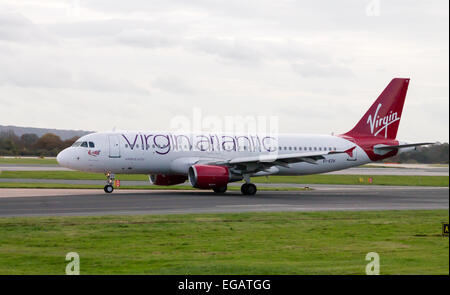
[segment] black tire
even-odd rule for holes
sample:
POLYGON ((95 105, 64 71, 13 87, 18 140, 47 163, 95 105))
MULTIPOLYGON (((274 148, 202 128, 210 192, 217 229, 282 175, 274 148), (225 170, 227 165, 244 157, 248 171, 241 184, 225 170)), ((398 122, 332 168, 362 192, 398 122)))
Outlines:
POLYGON ((247 189, 247 195, 255 195, 257 191, 257 189, 256 185, 255 185, 251 183, 249 183, 247 189))
POLYGON ((218 194, 222 193, 225 193, 227 190, 227 186, 222 186, 224 187, 214 187, 213 190, 215 193, 220 193, 218 194))
POLYGON ((242 183, 241 189, 241 193, 245 195, 247 194, 247 189, 248 185, 249 184, 245 183, 243 185, 242 183))
POLYGON ((255 195, 257 191, 257 189, 255 185, 251 183, 245 183, 241 186, 241 190, 242 194, 247 195, 255 195))
POLYGON ((111 193, 115 190, 114 189, 112 185, 107 185, 104 187, 104 191, 107 193, 111 193))

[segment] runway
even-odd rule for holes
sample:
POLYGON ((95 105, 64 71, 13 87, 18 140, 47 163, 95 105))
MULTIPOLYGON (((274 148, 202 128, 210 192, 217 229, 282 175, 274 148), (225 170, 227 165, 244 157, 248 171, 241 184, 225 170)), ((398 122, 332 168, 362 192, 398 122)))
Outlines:
POLYGON ((330 186, 323 185, 312 187, 314 191, 302 191, 274 192, 260 191, 256 196, 244 196, 237 192, 228 192, 222 196, 206 191, 121 190, 117 190, 112 194, 105 194, 102 190, 36 189, 0 189, 0 217, 25 216, 54 216, 148 214, 222 213, 284 211, 331 211, 354 210, 396 210, 419 209, 449 209, 449 187, 393 187, 371 186, 330 186))

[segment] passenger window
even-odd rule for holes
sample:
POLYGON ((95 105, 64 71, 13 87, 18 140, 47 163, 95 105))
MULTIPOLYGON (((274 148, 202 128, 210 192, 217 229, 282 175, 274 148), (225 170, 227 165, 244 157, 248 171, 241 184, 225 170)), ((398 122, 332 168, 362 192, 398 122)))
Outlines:
POLYGON ((319 147, 319 151, 321 151, 321 147, 319 147))
POLYGON ((88 147, 88 146, 87 142, 82 142, 81 147, 88 147))
POLYGON ((292 147, 289 147, 289 150, 292 150, 292 147))
POLYGON ((93 142, 89 142, 89 146, 90 148, 94 148, 95 146, 93 142))
POLYGON ((302 149, 302 147, 299 147, 299 151, 303 150, 302 149))

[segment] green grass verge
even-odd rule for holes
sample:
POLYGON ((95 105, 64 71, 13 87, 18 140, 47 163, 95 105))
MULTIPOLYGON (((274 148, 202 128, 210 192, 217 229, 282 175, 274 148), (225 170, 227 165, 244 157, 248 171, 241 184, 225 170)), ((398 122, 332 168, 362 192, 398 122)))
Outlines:
MULTIPOLYGON (((372 177, 372 184, 377 185, 423 186, 449 186, 449 176, 431 176, 377 175, 372 176, 364 175, 331 175, 319 174, 317 175, 295 176, 281 176, 255 177, 251 180, 256 183, 285 183, 308 184, 332 184, 355 185, 361 184, 365 185, 369 184, 369 177, 372 177)), ((76 171, 4 171, 0 173, 0 178, 44 179, 90 180, 105 180, 105 176, 100 173, 88 173, 76 171)), ((148 181, 148 176, 144 175, 124 175, 116 175, 119 180, 148 181)))
POLYGON ((80 274, 364 274, 366 265, 365 257, 368 252, 377 252, 380 256, 380 274, 449 274, 449 240, 440 235, 442 221, 448 221, 449 215, 448 210, 429 210, 423 211, 305 212, 216 214, 164 215, 73 217, 0 218, 0 274, 64 274, 66 264, 65 257, 68 252, 77 252, 80 256, 80 274))
MULTIPOLYGON (((44 183, 7 183, 0 182, 0 188, 34 188, 38 189, 40 188, 63 189, 103 189, 103 185, 76 184, 44 183)), ((115 189, 122 190, 128 190, 132 189, 143 190, 197 190, 189 185, 164 186, 146 185, 141 186, 123 186, 115 189)), ((258 191, 297 191, 314 190, 310 188, 291 187, 258 187, 258 191)), ((240 191, 240 187, 236 186, 228 186, 228 191, 240 191)))
POLYGON ((6 158, 0 157, 0 164, 34 164, 32 165, 39 164, 47 165, 51 164, 56 165, 58 164, 56 160, 57 159, 51 158, 6 158))

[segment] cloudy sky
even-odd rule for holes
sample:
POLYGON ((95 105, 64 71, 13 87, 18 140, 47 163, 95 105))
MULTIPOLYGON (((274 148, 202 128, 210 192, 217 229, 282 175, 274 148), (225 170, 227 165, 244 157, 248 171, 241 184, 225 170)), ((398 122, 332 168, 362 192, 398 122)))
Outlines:
POLYGON ((136 0, 0 0, 0 125, 96 130, 127 129, 170 130, 174 117, 191 117, 195 109, 205 116, 278 116, 279 131, 289 133, 338 133, 350 130, 393 77, 410 77, 411 81, 398 137, 410 141, 448 141, 449 127, 449 0, 418 1, 398 0, 296 1, 292 0, 186 0, 164 1, 136 0))

